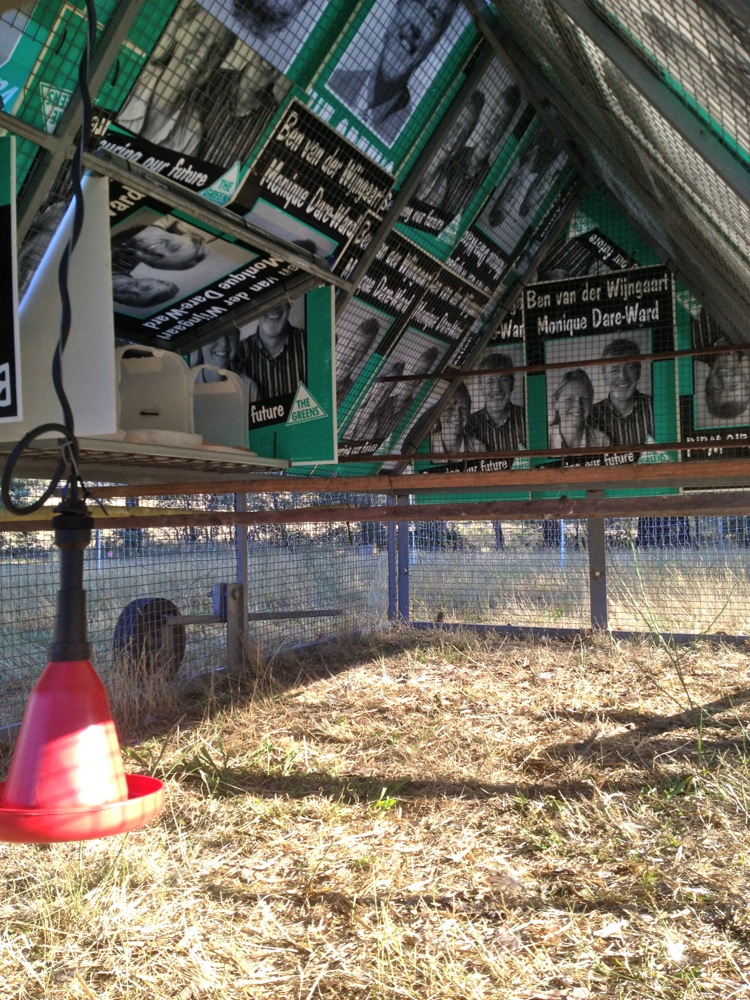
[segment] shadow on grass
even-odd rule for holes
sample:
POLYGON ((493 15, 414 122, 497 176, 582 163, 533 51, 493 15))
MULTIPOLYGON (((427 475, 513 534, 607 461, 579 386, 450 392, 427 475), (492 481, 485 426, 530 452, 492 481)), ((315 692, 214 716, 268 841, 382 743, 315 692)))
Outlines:
POLYGON ((364 632, 324 639, 249 663, 243 676, 239 678, 220 668, 165 684, 159 678, 147 679, 147 685, 135 686, 127 676, 109 677, 108 684, 113 715, 121 742, 125 745, 138 743, 147 738, 164 736, 178 724, 208 720, 230 706, 241 710, 252 703, 275 699, 291 689, 307 686, 370 663, 376 658, 396 656, 427 644, 426 634, 395 626, 392 631, 364 632), (112 688, 119 684, 121 691, 113 696, 112 688))
POLYGON ((747 729, 750 725, 750 719, 736 715, 720 718, 716 717, 750 702, 750 689, 740 689, 708 703, 668 715, 663 716, 631 711, 606 710, 595 712, 566 712, 566 717, 575 722, 599 723, 604 719, 629 727, 625 732, 599 738, 598 733, 582 741, 560 743, 545 748, 545 753, 554 758, 605 758, 616 756, 621 759, 637 757, 640 764, 667 756, 695 759, 696 764, 705 763, 707 756, 719 752, 734 751, 739 755, 747 755, 750 749, 747 729), (658 739, 658 735, 683 730, 679 736, 671 740, 658 739))
POLYGON ((323 771, 310 771, 285 775, 270 775, 260 769, 224 767, 212 772, 206 768, 197 768, 190 763, 171 767, 158 776, 193 788, 208 797, 225 798, 247 795, 268 799, 303 800, 307 798, 324 798, 347 805, 367 804, 375 810, 389 811, 397 805, 417 805, 420 801, 450 799, 477 802, 503 799, 508 808, 523 806, 530 801, 592 799, 602 794, 663 790, 669 792, 674 790, 675 778, 673 773, 662 773, 649 768, 645 774, 594 781, 581 780, 484 782, 477 780, 457 781, 451 778, 420 780, 409 776, 399 777, 375 775, 346 774, 335 776, 323 771))

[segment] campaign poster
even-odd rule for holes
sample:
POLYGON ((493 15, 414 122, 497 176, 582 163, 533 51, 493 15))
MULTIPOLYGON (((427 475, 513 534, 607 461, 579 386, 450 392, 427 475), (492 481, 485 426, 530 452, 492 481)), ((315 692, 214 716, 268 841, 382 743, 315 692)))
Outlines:
POLYGON ((423 296, 416 306, 411 318, 412 324, 421 330, 456 345, 469 333, 477 318, 484 310, 489 300, 487 295, 477 290, 447 268, 435 261, 435 273, 423 296))
POLYGON ((524 351, 522 343, 493 341, 482 353, 475 366, 477 370, 488 369, 488 375, 472 375, 459 382, 433 428, 430 439, 430 448, 437 471, 471 470, 498 471, 528 467, 528 461, 522 454, 528 447, 526 407, 526 376, 515 370, 524 366, 524 351), (510 452, 507 456, 482 458, 484 452, 510 452), (442 453, 449 457, 465 453, 466 459, 447 458, 443 463, 439 457, 442 453))
POLYGON ((578 186, 578 177, 568 162, 560 178, 555 184, 555 188, 550 201, 546 203, 538 220, 527 232, 521 244, 516 250, 512 260, 513 273, 526 283, 531 277, 531 271, 541 250, 548 242, 561 217, 566 209, 578 186))
POLYGON ((350 455, 365 454, 386 448, 393 435, 403 429, 403 424, 412 408, 426 393, 429 380, 399 381, 386 382, 379 379, 436 372, 446 354, 447 345, 413 328, 408 328, 384 360, 376 376, 340 436, 339 455, 344 459, 350 455))
MULTIPOLYGON (((417 406, 409 415, 408 421, 401 428, 379 451, 402 456, 408 445, 409 459, 413 458, 415 435, 424 427, 435 407, 436 400, 442 396, 445 390, 445 383, 432 381, 427 389, 420 393, 417 406)), ((381 472, 395 472, 402 458, 383 462, 381 472)))
POLYGON ((538 214, 550 196, 557 181, 568 163, 568 157, 549 131, 538 125, 524 143, 497 187, 490 195, 476 220, 476 225, 498 248, 501 253, 511 255, 537 220, 538 214))
POLYGON ((18 301, 16 263, 15 199, 16 193, 14 161, 15 141, 13 136, 0 137, 0 315, 4 318, 0 328, 0 422, 16 421, 22 419, 21 400, 18 301))
MULTIPOLYGON (((249 448, 260 456, 288 459, 294 463, 327 463, 336 461, 336 421, 334 379, 333 292, 329 285, 290 301, 282 301, 252 321, 233 328, 190 354, 190 365, 208 364, 238 373, 249 389, 249 448)), ((212 378, 212 373, 204 372, 201 377, 212 378)))
MULTIPOLYGON (((738 29, 746 10, 744 5, 719 5, 711 14, 716 23, 712 28, 710 44, 696 46, 693 26, 702 23, 705 5, 698 0, 683 0, 680 16, 672 19, 663 16, 663 11, 652 5, 630 9, 624 6, 619 15, 625 30, 639 35, 655 61, 666 68, 676 90, 684 95, 691 106, 699 105, 704 110, 704 119, 715 132, 720 141, 724 141, 726 134, 733 135, 740 148, 746 151, 750 148, 750 129, 744 112, 747 89, 748 62, 737 42, 738 30, 744 33, 747 24, 738 29), (700 82, 713 79, 721 82, 721 86, 707 87, 700 82), (683 54, 688 52, 690 56, 689 62, 683 54)), ((657 147, 659 158, 670 155, 665 148, 657 147)))
POLYGON ((595 227, 584 232, 560 241, 547 254, 537 270, 537 281, 559 280, 565 278, 604 274, 638 267, 638 262, 598 228, 595 227))
POLYGON ((653 452, 641 452, 639 445, 675 440, 674 361, 653 363, 639 360, 638 356, 670 351, 674 344, 672 275, 665 267, 652 267, 528 285, 523 294, 528 364, 554 365, 542 376, 532 376, 535 383, 543 378, 545 385, 546 414, 536 414, 533 448, 568 449, 579 448, 602 449, 587 455, 550 459, 557 464, 616 465, 655 460, 653 452), (610 445, 629 447, 631 451, 612 453, 606 451, 610 445))
POLYGON ((392 172, 420 137, 445 94, 455 87, 456 76, 476 39, 476 31, 466 10, 460 0, 434 0, 430 3, 403 3, 398 0, 367 0, 312 88, 312 110, 375 160, 392 172))
POLYGON ((445 262, 447 267, 468 282, 487 294, 493 294, 509 266, 507 258, 501 254, 495 244, 489 239, 475 226, 469 226, 463 233, 451 256, 445 262))
POLYGON ((703 308, 699 307, 690 316, 691 347, 696 350, 703 348, 721 349, 707 354, 695 354, 691 361, 689 385, 684 386, 681 379, 680 416, 683 442, 703 445, 700 449, 687 448, 683 454, 686 460, 697 460, 747 457, 750 441, 750 352, 733 350, 731 338, 710 318, 703 308))
POLYGON ((394 317, 354 297, 347 305, 336 323, 336 379, 339 419, 342 424, 351 412, 358 396, 377 367, 378 348, 385 342, 394 324, 394 317))
POLYGON ((345 279, 350 281, 356 268, 374 237, 382 218, 379 214, 369 211, 364 213, 354 235, 337 257, 334 267, 335 272, 345 279))
MULTIPOLYGON (((33 16, 24 26, 24 39, 16 45, 6 66, 0 69, 0 76, 11 75, 15 67, 25 82, 18 92, 12 85, 8 100, 13 106, 13 115, 50 134, 54 132, 76 86, 78 64, 85 45, 86 33, 84 14, 68 4, 55 5, 53 18, 41 9, 43 5, 37 4, 32 12, 33 16), (36 45, 38 56, 29 76, 28 66, 18 66, 24 50, 31 52, 26 41, 35 38, 42 42, 36 45), (36 20, 44 17, 44 27, 36 20)), ((16 168, 19 181, 26 177, 35 160, 38 149, 36 145, 24 142, 18 145, 16 168)), ((10 15, 12 21, 18 17, 14 10, 10 15)))
POLYGON ((112 181, 110 187, 112 295, 116 327, 119 334, 142 343, 178 350, 191 341, 202 325, 228 317, 233 309, 252 304, 253 299, 266 294, 298 270, 280 259, 260 254, 209 229, 134 190, 112 181))
POLYGON ((357 297, 373 306, 395 316, 400 328, 406 323, 439 273, 440 265, 436 260, 397 232, 392 231, 379 248, 374 261, 358 285, 357 297))
POLYGON ((292 85, 278 70, 193 0, 181 0, 124 100, 109 123, 101 108, 96 130, 102 134, 98 146, 197 192, 217 204, 226 205, 237 194, 245 165, 278 112, 292 85))
POLYGON ((43 47, 43 40, 46 36, 46 31, 25 12, 29 7, 6 10, 0 17, 0 110, 13 115, 20 101, 25 87, 43 47))
POLYGON ((326 10, 332 15, 348 15, 351 6, 347 0, 267 0, 198 0, 201 6, 244 44, 252 49, 270 64, 292 79, 304 83, 304 78, 298 79, 300 73, 295 71, 299 62, 298 56, 309 43, 326 10))
POLYGON ((392 177, 346 141, 333 129, 323 124, 299 101, 293 100, 288 105, 253 164, 232 208, 249 221, 333 262, 359 231, 363 217, 371 213, 382 214, 391 198, 392 177))
POLYGON ((469 208, 499 161, 508 156, 510 151, 505 148, 527 105, 509 70, 498 60, 494 61, 482 81, 469 95, 444 141, 424 175, 415 193, 401 214, 399 223, 453 245, 459 232, 465 228, 469 208))

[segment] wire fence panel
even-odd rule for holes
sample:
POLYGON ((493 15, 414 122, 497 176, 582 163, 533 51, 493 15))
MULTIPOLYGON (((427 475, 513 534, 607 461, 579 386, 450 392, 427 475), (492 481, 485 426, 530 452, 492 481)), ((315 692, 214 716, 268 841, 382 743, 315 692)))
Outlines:
MULTIPOLYGON (((370 627, 385 620, 388 605, 387 532, 382 524, 354 521, 342 524, 307 523, 267 525, 250 528, 248 534, 248 606, 250 614, 249 640, 261 653, 267 654, 284 645, 303 643, 333 635, 370 627), (263 619, 264 613, 296 615, 300 617, 263 619)), ((309 509, 341 502, 352 505, 355 519, 357 506, 383 504, 385 498, 316 494, 276 494, 270 497, 249 497, 248 502, 256 509, 269 506, 276 511, 309 509)))
POLYGON ((482 623, 518 626, 589 627, 588 564, 585 540, 585 521, 496 522, 454 522, 416 523, 411 530, 409 576, 413 618, 419 620, 482 623))
MULTIPOLYGON (((387 533, 383 525, 354 522, 347 524, 252 525, 247 532, 249 646, 265 657, 289 646, 375 626, 386 621, 388 605, 387 533)), ((138 626, 139 616, 153 612, 150 627, 161 632, 162 621, 170 615, 213 617, 215 585, 240 580, 243 553, 237 549, 242 530, 229 525, 156 528, 96 529, 84 554, 84 580, 93 663, 106 683, 120 663, 118 653, 138 626)), ((0 533, 0 729, 19 723, 29 693, 49 659, 59 581, 59 554, 52 532, 0 533)), ((183 680, 226 664, 227 636, 225 624, 206 621, 185 626, 178 678, 183 680)), ((207 497, 128 499, 127 506, 175 506, 226 512, 234 507, 232 495, 207 497)), ((275 510, 309 508, 332 502, 330 497, 278 495, 248 498, 250 508, 275 510)), ((376 501, 347 498, 353 508, 376 501)))
POLYGON ((743 517, 636 518, 607 520, 607 557, 609 621, 611 629, 684 633, 726 633, 730 635, 745 635, 750 627, 750 602, 748 598, 748 570, 750 566, 750 519, 743 517))
MULTIPOLYGON (((588 528, 587 521, 570 519, 521 522, 418 522, 410 527, 409 581, 412 618, 416 620, 476 623, 517 626, 591 628, 588 528)), ((643 517, 607 519, 605 527, 608 623, 611 630, 689 634, 714 633, 741 636, 750 632, 748 577, 750 570, 750 517, 643 517)))
MULTIPOLYGON (((117 653, 145 607, 152 609, 158 630, 169 615, 213 617, 215 585, 242 581, 246 554, 249 653, 265 657, 287 648, 385 624, 390 606, 388 532, 384 523, 355 520, 362 507, 385 504, 384 497, 278 494, 246 497, 246 507, 281 523, 121 529, 97 528, 83 558, 92 658, 105 683, 120 663, 117 653), (351 508, 352 522, 316 522, 315 510, 335 504, 351 508), (296 522, 294 512, 309 511, 310 521, 296 522)), ((586 629, 591 627, 589 522, 571 519, 538 521, 414 522, 408 526, 408 579, 412 620, 507 626, 586 629)), ((605 525, 608 626, 612 631, 750 635, 750 603, 747 584, 750 567, 750 517, 653 517, 607 519, 605 525)), ((0 532, 0 729, 18 724, 29 692, 48 661, 59 583, 59 555, 50 532, 0 532)), ((178 663, 180 680, 226 664, 226 625, 207 620, 186 626, 178 663)), ((140 505, 169 506, 221 513, 233 510, 234 496, 147 498, 140 505)))
POLYGON ((52 637, 58 573, 58 551, 52 547, 52 532, 37 532, 28 534, 0 534, 0 637, 2 644, 0 655, 0 727, 12 724, 20 720, 29 690, 47 662, 47 650, 52 637))

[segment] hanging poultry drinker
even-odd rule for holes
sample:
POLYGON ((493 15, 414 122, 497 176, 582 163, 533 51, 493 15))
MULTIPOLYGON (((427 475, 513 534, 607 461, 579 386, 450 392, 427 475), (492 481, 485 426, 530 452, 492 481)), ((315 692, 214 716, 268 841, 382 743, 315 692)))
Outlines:
POLYGON ((83 552, 90 542, 92 521, 83 503, 74 498, 62 504, 53 520, 56 544, 61 550, 61 575, 50 661, 29 697, 6 781, 0 784, 0 840, 39 843, 92 839, 127 832, 145 825, 159 813, 163 803, 163 784, 153 777, 124 774, 119 745, 105 687, 91 663, 86 620, 86 599, 83 587, 83 552))

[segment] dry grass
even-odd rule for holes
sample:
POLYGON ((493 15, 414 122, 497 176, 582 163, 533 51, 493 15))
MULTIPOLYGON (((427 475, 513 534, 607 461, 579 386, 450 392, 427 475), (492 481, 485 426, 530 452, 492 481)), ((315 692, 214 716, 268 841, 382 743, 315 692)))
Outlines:
POLYGON ((128 837, 76 845, 0 845, 0 997, 131 1000, 371 998, 375 1000, 653 998, 750 998, 750 920, 747 909, 750 778, 746 740, 750 673, 745 650, 697 645, 672 653, 649 643, 614 644, 604 636, 563 643, 458 634, 396 632, 327 645, 303 658, 287 658, 255 672, 248 690, 207 697, 180 708, 172 695, 151 699, 148 716, 130 717, 152 733, 124 750, 128 770, 152 769, 168 782, 168 804, 157 823, 128 837))
MULTIPOLYGON (((446 621, 585 628, 590 623, 589 602, 590 573, 589 556, 585 550, 568 549, 562 556, 559 551, 529 548, 499 553, 491 551, 419 553, 409 572, 413 619, 432 621, 439 610, 446 621)), ((614 630, 659 631, 698 634, 713 631, 745 636, 750 628, 746 581, 750 578, 750 550, 733 547, 724 552, 708 549, 609 550, 607 554, 608 624, 614 630)))

